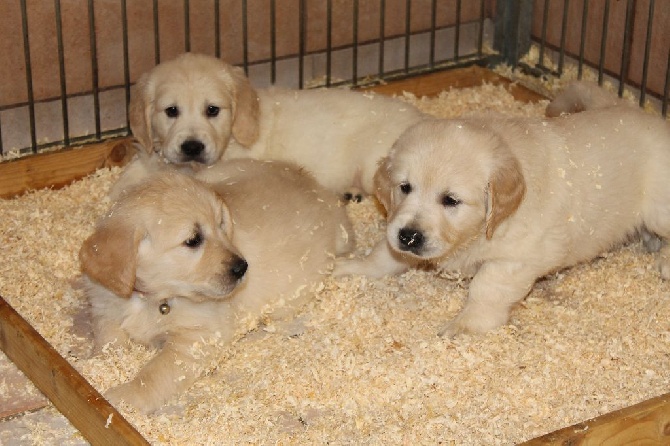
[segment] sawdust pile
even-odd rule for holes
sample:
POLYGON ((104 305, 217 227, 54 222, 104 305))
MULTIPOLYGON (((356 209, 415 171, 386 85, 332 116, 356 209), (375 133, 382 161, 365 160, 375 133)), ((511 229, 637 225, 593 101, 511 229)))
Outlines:
MULTIPOLYGON (((436 337, 438 327, 457 313, 467 293, 468 281, 436 272, 414 271, 377 281, 359 277, 326 280, 324 291, 290 323, 263 326, 226 350, 218 368, 202 379, 188 392, 153 416, 143 416, 126 407, 120 410, 152 444, 473 444, 512 444, 665 393, 670 386, 670 285, 662 280, 653 265, 653 257, 636 243, 542 280, 513 314, 511 324, 486 335, 447 340, 436 337)), ((129 379, 152 354, 141 346, 110 347, 103 357, 84 359, 90 340, 72 327, 83 297, 70 287, 78 271, 76 251, 108 204, 105 193, 119 171, 102 171, 61 191, 39 191, 14 200, 0 202, 2 249, 0 264, 0 293, 100 391, 129 379)), ((448 91, 433 99, 404 98, 436 116, 448 117, 479 111, 499 111, 512 115, 542 115, 545 104, 528 105, 516 102, 503 88, 486 85, 479 88, 448 91)), ((18 440, 38 444, 79 444, 85 440, 51 407, 0 423, 0 441, 18 440)), ((384 221, 371 200, 349 207, 358 242, 357 255, 362 255, 383 236, 384 221)))

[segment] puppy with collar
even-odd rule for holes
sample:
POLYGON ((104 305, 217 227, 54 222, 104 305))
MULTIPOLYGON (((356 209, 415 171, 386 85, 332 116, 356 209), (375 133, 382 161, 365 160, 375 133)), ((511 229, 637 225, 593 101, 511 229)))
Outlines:
MULTIPOLYGON (((335 275, 362 274, 376 277, 399 273, 421 261, 431 262, 442 268, 474 273, 467 300, 461 312, 441 329, 440 334, 451 336, 464 332, 486 332, 507 323, 511 308, 525 297, 538 277, 590 259, 624 242, 641 231, 654 234, 666 242, 659 252, 658 265, 662 277, 670 280, 670 180, 670 126, 665 121, 619 101, 579 100, 580 88, 598 88, 581 86, 566 92, 570 97, 559 96, 550 109, 552 114, 571 111, 575 103, 584 105, 574 109, 582 112, 551 119, 490 117, 448 120, 427 120, 413 126, 400 137, 376 174, 376 194, 388 213, 387 237, 364 259, 341 259, 336 267, 335 275)), ((602 92, 593 90, 591 98, 602 97, 602 92)))
POLYGON ((203 372, 216 364, 222 347, 256 326, 262 316, 287 317, 313 295, 313 289, 331 269, 335 256, 348 252, 352 242, 348 218, 337 197, 322 188, 304 171, 288 163, 238 160, 202 173, 199 180, 150 163, 142 179, 132 176, 123 178, 118 200, 80 249, 83 287, 91 306, 95 339, 95 351, 99 353, 107 343, 131 341, 160 348, 152 360, 141 369, 135 378, 108 391, 107 396, 114 404, 122 400, 145 412, 155 411, 171 397, 186 390, 203 372))
POLYGON ((386 155, 402 131, 421 118, 422 114, 410 104, 386 96, 338 89, 289 90, 280 88, 254 89, 242 70, 213 57, 200 54, 186 53, 172 60, 163 62, 141 77, 134 88, 130 106, 130 125, 134 136, 148 153, 156 153, 170 163, 196 169, 237 158, 249 158, 261 160, 280 160, 292 162, 307 169, 325 187, 339 194, 352 191, 372 194, 373 178, 378 160, 386 155))

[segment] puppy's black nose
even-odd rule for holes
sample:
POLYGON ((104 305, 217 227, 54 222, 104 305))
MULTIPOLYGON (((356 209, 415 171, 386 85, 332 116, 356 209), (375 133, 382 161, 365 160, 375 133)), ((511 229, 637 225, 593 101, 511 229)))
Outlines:
POLYGON ((230 270, 230 274, 237 279, 241 279, 245 274, 248 268, 247 262, 243 258, 237 257, 232 263, 230 270))
POLYGON ((423 234, 419 231, 413 228, 401 228, 398 233, 398 239, 400 243, 400 249, 405 250, 417 251, 423 246, 424 242, 424 238, 423 234))
POLYGON ((205 148, 204 144, 200 141, 196 140, 190 140, 190 139, 183 142, 180 147, 181 150, 184 155, 189 158, 196 158, 203 152, 205 148))

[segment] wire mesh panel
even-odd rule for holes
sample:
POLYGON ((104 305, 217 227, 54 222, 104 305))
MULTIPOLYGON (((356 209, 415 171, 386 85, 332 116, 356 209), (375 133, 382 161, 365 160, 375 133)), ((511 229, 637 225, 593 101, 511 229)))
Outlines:
POLYGON ((626 84, 639 89, 640 104, 651 98, 658 102, 666 115, 670 82, 670 2, 648 0, 201 0, 8 0, 0 2, 0 153, 3 158, 129 133, 127 113, 131 85, 152 66, 186 51, 207 53, 243 67, 255 85, 262 88, 273 84, 294 88, 365 84, 472 63, 492 64, 506 62, 539 75, 563 75, 566 63, 575 63, 581 77, 586 66, 597 71, 599 80, 612 75, 619 83, 620 94, 626 84), (539 63, 529 66, 519 62, 531 38, 539 45, 539 63), (500 54, 491 54, 493 45, 500 54))
POLYGON ((127 110, 131 85, 154 65, 186 51, 207 53, 244 67, 253 82, 260 87, 274 84, 295 88, 349 84, 354 85, 441 68, 445 65, 485 59, 485 29, 492 15, 490 0, 326 0, 9 0, 0 2, 0 59, 0 79, 0 154, 38 152, 50 147, 73 144, 128 132, 127 110))
POLYGON ((670 24, 670 2, 649 0, 535 0, 533 35, 539 45, 539 63, 530 69, 538 69, 537 74, 548 73, 560 76, 565 72, 567 59, 571 59, 576 65, 579 79, 583 77, 585 68, 596 70, 598 82, 602 84, 606 77, 612 77, 618 85, 618 94, 622 95, 625 87, 630 86, 639 91, 639 102, 642 106, 648 98, 659 101, 663 115, 667 115, 669 81, 670 77, 670 34, 667 29, 670 24), (546 58, 550 51, 554 58, 546 58))

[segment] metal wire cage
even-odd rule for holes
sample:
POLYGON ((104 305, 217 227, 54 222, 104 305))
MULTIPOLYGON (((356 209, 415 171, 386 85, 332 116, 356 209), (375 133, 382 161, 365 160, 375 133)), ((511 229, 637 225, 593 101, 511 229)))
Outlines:
POLYGON ((208 53, 244 68, 254 84, 261 87, 273 84, 294 88, 366 84, 476 63, 491 66, 504 62, 540 76, 562 75, 567 60, 577 61, 580 77, 584 67, 595 67, 602 78, 613 74, 620 82, 620 95, 625 84, 640 89, 640 104, 650 96, 661 102, 664 115, 667 111, 670 36, 665 30, 670 21, 670 5, 649 0, 473 0, 139 0, 8 0, 0 3, 0 80, 0 155, 7 158, 129 133, 127 113, 131 85, 154 65, 185 51, 208 53), (533 41, 541 48, 537 64, 521 60, 533 41), (546 64, 549 53, 557 62, 546 64))
POLYGON ((531 31, 539 47, 539 62, 533 67, 524 66, 537 75, 546 74, 562 76, 568 63, 576 67, 578 78, 583 78, 585 69, 593 69, 600 85, 608 76, 618 84, 618 95, 622 95, 626 86, 632 87, 637 91, 640 107, 650 97, 659 104, 663 116, 667 116, 668 98, 670 83, 670 35, 667 31, 670 24, 670 4, 653 0, 572 0, 553 1, 549 0, 535 0, 535 18, 531 31), (553 64, 545 63, 547 54, 553 52, 553 64))

